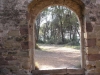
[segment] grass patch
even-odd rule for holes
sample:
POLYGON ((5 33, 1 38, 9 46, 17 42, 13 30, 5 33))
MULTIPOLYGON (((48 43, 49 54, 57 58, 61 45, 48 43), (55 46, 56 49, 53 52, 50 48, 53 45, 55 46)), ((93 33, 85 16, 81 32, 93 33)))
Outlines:
POLYGON ((75 46, 69 45, 65 45, 65 47, 75 49, 80 50, 80 46, 75 46))

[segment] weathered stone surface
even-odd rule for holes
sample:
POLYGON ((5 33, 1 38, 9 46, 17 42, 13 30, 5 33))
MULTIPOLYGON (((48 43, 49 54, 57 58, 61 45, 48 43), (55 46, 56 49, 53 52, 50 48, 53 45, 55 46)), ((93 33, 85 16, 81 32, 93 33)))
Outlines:
POLYGON ((97 68, 100 68, 100 61, 96 61, 95 63, 97 68))
POLYGON ((100 60, 100 54, 88 54, 87 57, 89 61, 95 61, 100 60))
POLYGON ((9 69, 5 68, 0 68, 0 75, 11 75, 11 73, 9 69))
POLYGON ((96 0, 96 4, 100 4, 100 0, 96 0))
POLYGON ((96 38, 99 39, 100 37, 100 31, 96 32, 96 38))
MULTIPOLYGON (((26 66, 29 61, 26 59, 31 59, 26 57, 29 57, 29 53, 28 51, 24 52, 23 51, 33 47, 33 45, 32 41, 34 41, 27 37, 34 34, 32 33, 33 29, 30 30, 30 33, 28 33, 28 27, 27 29, 28 22, 27 24, 26 19, 27 7, 29 8, 28 13, 31 13, 33 16, 33 20, 31 21, 35 21, 36 16, 42 11, 45 7, 57 4, 58 5, 63 5, 68 7, 72 9, 77 14, 80 21, 81 21, 85 31, 87 32, 84 34, 86 45, 87 48, 83 47, 87 50, 85 50, 88 55, 87 56, 87 61, 89 61, 89 62, 84 64, 87 65, 88 68, 86 70, 87 74, 85 75, 100 75, 100 55, 100 19, 100 0, 34 0, 29 4, 29 2, 32 0, 12 0, 14 1, 8 0, 1 0, 0 3, 0 59, 3 61, 0 61, 0 68, 2 65, 6 67, 7 66, 10 64, 11 67, 8 68, 14 73, 18 73, 15 75, 26 75, 26 72, 22 70, 19 71, 21 72, 18 72, 18 69, 28 69, 28 66, 26 66), (15 62, 15 60, 13 57, 17 56, 18 57, 15 62), (86 23, 83 20, 83 18, 86 18, 86 23), (22 63, 25 61, 27 63, 22 63), (85 14, 84 11, 84 7, 85 9, 85 14), (86 24, 86 28, 84 27, 85 25, 86 24), (30 41, 30 43, 26 42, 29 41, 30 41), (7 56, 11 56, 12 57, 7 57, 7 56), (18 50, 18 52, 16 51, 14 50, 18 50), (25 60, 21 60, 24 59, 25 57, 25 60), (7 51, 4 51, 5 49, 7 51), (91 60, 93 62, 90 62, 91 60), (19 60, 20 57, 20 62, 19 60), (28 7, 28 3, 29 5, 28 7), (85 3, 85 7, 84 5, 85 3), (4 50, 2 50, 3 48, 4 50), (95 65, 94 63, 95 61, 95 65)), ((6 69, 3 71, 7 71, 6 69)), ((29 21, 29 18, 28 19, 29 21)))
POLYGON ((22 26, 24 27, 20 27, 20 31, 21 35, 24 35, 28 34, 28 26, 22 26))
POLYGON ((27 42, 23 42, 21 43, 22 49, 29 49, 29 43, 27 42))
POLYGON ((12 71, 10 72, 17 74, 15 73, 19 71, 19 66, 15 65, 10 66, 8 68, 12 71))
POLYGON ((8 32, 8 36, 19 36, 20 34, 19 30, 11 30, 8 32))
POLYGON ((90 39, 86 39, 85 42, 86 47, 91 47, 96 46, 96 39, 94 38, 90 39))
POLYGON ((27 63, 23 62, 22 67, 24 69, 30 69, 30 66, 28 62, 27 63))
POLYGON ((8 61, 17 60, 17 58, 13 56, 8 56, 4 59, 8 61))
POLYGON ((100 39, 95 40, 98 41, 95 43, 97 44, 95 45, 100 47, 100 39))
POLYGON ((93 27, 92 24, 87 22, 86 25, 86 31, 88 32, 92 32, 93 31, 93 27))
POLYGON ((100 73, 100 68, 96 68, 95 71, 96 73, 100 73))
POLYGON ((94 32, 96 32, 100 31, 100 26, 94 26, 94 32))
POLYGON ((18 55, 24 58, 25 57, 29 57, 29 51, 20 51, 18 55))
POLYGON ((92 39, 90 38, 96 38, 96 34, 91 32, 86 32, 88 33, 84 33, 84 38, 92 39))
POLYGON ((8 56, 13 56, 17 55, 17 52, 15 50, 14 52, 12 51, 10 52, 8 52, 8 56))
POLYGON ((99 54, 100 50, 99 51, 97 47, 86 47, 86 53, 89 54, 99 54))
POLYGON ((89 73, 86 73, 86 75, 100 75, 100 73, 96 73, 93 71, 89 73), (92 73, 93 72, 95 73, 92 73))
POLYGON ((16 75, 27 75, 27 72, 25 70, 21 70, 17 72, 16 75))
POLYGON ((9 65, 8 62, 9 61, 3 60, 1 61, 0 62, 0 66, 7 65, 5 66, 9 65))

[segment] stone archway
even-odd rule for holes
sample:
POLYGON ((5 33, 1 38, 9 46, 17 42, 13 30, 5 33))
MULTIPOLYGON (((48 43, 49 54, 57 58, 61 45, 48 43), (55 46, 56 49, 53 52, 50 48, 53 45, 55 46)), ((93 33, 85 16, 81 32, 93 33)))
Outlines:
POLYGON ((82 60, 82 68, 84 68, 84 50, 83 52, 84 46, 84 39, 83 41, 84 37, 83 35, 84 31, 84 5, 82 1, 80 0, 34 0, 29 4, 28 8, 29 14, 29 23, 28 27, 29 33, 29 43, 30 55, 31 65, 30 65, 34 71, 35 66, 34 68, 34 55, 35 43, 34 39, 35 41, 35 35, 34 31, 35 33, 34 26, 35 25, 33 25, 38 14, 45 8, 49 6, 58 5, 64 6, 69 8, 74 11, 77 15, 81 26, 80 25, 81 29, 81 51, 82 55, 81 53, 82 57, 81 56, 82 60))

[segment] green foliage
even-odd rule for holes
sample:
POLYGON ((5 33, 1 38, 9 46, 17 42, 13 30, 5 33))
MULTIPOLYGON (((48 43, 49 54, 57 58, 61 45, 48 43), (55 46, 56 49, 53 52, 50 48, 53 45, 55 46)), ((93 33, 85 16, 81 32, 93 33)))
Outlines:
MULTIPOLYGON (((42 11, 38 17, 37 23, 38 22, 36 26, 38 27, 36 28, 40 30, 39 31, 38 33, 39 35, 38 37, 38 41, 36 42, 40 43, 55 44, 61 44, 76 45, 76 46, 80 45, 79 42, 79 36, 80 38, 79 30, 79 26, 76 14, 74 12, 67 8, 62 6, 53 6, 49 7, 42 11), (41 25, 38 25, 39 24, 41 25)), ((35 30, 37 31, 38 31, 38 30, 35 30)))

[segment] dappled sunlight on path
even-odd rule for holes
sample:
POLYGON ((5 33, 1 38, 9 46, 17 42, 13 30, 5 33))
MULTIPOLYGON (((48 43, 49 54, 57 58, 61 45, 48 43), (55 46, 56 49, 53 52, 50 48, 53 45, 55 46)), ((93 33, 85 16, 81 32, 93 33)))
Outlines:
POLYGON ((81 59, 80 54, 80 50, 72 49, 73 48, 68 48, 64 46, 60 45, 40 45, 39 47, 43 50, 35 50, 35 60, 38 64, 40 69, 47 69, 62 68, 74 68, 80 65, 80 60, 81 62, 80 57, 81 59))

